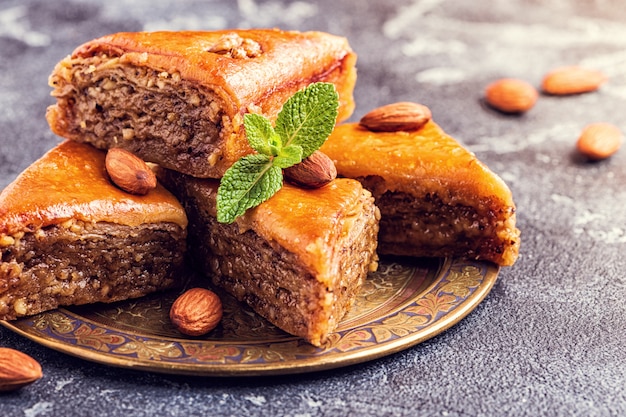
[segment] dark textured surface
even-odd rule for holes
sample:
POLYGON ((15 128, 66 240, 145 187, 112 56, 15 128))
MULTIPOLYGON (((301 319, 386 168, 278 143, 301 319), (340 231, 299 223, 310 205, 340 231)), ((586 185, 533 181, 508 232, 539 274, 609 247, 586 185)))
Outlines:
POLYGON ((574 143, 582 127, 589 122, 609 121, 626 130, 623 110, 626 104, 626 8, 621 0, 500 0, 473 3, 461 0, 325 1, 312 3, 275 0, 207 1, 126 1, 88 2, 33 0, 1 0, 0 5, 0 188, 9 183, 19 172, 60 140, 49 132, 43 113, 51 101, 47 78, 55 63, 83 42, 100 35, 125 30, 246 28, 276 26, 288 29, 317 29, 347 36, 359 56, 355 120, 375 106, 402 100, 419 101, 431 107, 436 122, 466 145, 510 184, 518 206, 518 223, 523 235, 521 256, 515 267, 503 269, 494 290, 466 319, 439 336, 406 351, 369 363, 331 371, 288 377, 225 379, 167 376, 96 365, 44 348, 0 327, 0 345, 20 349, 42 362, 45 378, 18 392, 0 395, 0 416, 203 416, 207 415, 364 416, 617 416, 626 414, 626 285, 624 252, 626 245, 626 151, 600 163, 587 163, 574 153, 574 143), (547 70, 565 64, 581 64, 604 70, 611 79, 599 92, 565 98, 541 96, 535 108, 523 116, 506 116, 486 108, 481 100, 483 88, 493 79, 505 76, 520 77, 536 85, 547 70))

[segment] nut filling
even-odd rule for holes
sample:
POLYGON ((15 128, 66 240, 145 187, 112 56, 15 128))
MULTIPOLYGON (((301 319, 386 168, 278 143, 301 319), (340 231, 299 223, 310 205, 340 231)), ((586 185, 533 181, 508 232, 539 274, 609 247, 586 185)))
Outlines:
POLYGON ((52 309, 62 305, 76 305, 97 302, 110 302, 142 296, 149 292, 172 287, 181 281, 179 277, 185 243, 185 232, 177 225, 166 223, 131 227, 107 223, 84 223, 78 222, 53 226, 26 234, 11 245, 0 248, 0 318, 11 319, 52 309))
POLYGON ((214 284, 224 289, 237 299, 246 303, 260 315, 282 330, 305 339, 318 347, 336 327, 349 308, 373 264, 377 259, 375 253, 377 239, 379 214, 369 193, 362 195, 345 219, 344 228, 333 250, 334 255, 333 266, 337 270, 327 282, 322 282, 317 273, 303 263, 299 254, 290 251, 273 240, 266 240, 253 229, 241 228, 238 223, 226 224, 218 222, 215 217, 215 188, 207 183, 192 180, 172 171, 160 173, 159 178, 178 194, 185 207, 189 220, 189 249, 202 271, 212 278, 214 284))
POLYGON ((131 151, 146 161, 157 163, 166 167, 185 166, 194 171, 188 173, 205 172, 212 161, 220 157, 216 154, 225 135, 232 131, 230 119, 223 114, 221 100, 210 91, 201 90, 181 78, 178 73, 161 72, 143 67, 120 64, 120 58, 104 56, 72 59, 71 68, 52 77, 51 84, 56 88, 53 92, 58 104, 54 111, 65 113, 62 119, 74 124, 66 127, 69 136, 74 140, 91 143, 101 149, 119 146, 131 151))
POLYGON ((387 191, 376 194, 376 183, 381 181, 377 177, 359 178, 366 189, 372 190, 381 214, 378 252, 382 254, 390 254, 410 256, 462 256, 467 258, 498 259, 505 253, 506 245, 516 245, 520 242, 501 241, 500 235, 507 235, 515 228, 514 219, 511 215, 511 208, 506 212, 495 208, 494 202, 486 201, 479 205, 469 206, 456 202, 447 203, 435 193, 425 195, 421 200, 404 193, 387 191))
POLYGON ((302 266, 298 257, 279 246, 266 241, 251 230, 241 233, 236 224, 226 225, 219 223, 211 217, 195 218, 199 213, 190 214, 190 224, 202 224, 204 230, 190 236, 196 259, 206 264, 204 269, 212 275, 214 284, 225 289, 239 300, 245 302, 266 319, 289 333, 303 337, 315 345, 320 345, 328 332, 334 329, 350 306, 367 273, 362 266, 369 264, 371 254, 376 244, 375 236, 377 228, 371 227, 376 221, 373 206, 371 211, 356 219, 341 247, 337 249, 342 255, 337 281, 329 288, 319 282, 313 274, 302 266), (319 302, 327 297, 332 297, 331 311, 321 309, 319 302), (315 328, 310 325, 325 323, 324 328, 315 328))

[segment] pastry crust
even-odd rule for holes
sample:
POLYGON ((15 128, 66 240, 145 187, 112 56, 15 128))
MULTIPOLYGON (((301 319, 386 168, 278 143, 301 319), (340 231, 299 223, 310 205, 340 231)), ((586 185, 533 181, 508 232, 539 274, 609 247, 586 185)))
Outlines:
POLYGON ((334 83, 339 94, 340 103, 338 121, 346 120, 354 110, 353 91, 356 80, 355 56, 346 39, 321 32, 267 30, 235 30, 211 32, 156 32, 118 33, 87 42, 56 66, 50 78, 57 102, 48 108, 47 119, 54 133, 70 139, 89 142, 100 148, 120 146, 132 151, 145 160, 197 177, 220 178, 228 167, 243 155, 251 152, 243 131, 243 115, 248 112, 259 113, 274 119, 288 98, 311 83, 320 81, 334 83))
POLYGON ((336 327, 353 302, 368 272, 377 268, 376 250, 379 214, 370 193, 362 188, 358 182, 350 179, 339 179, 319 189, 307 190, 286 184, 269 200, 248 211, 233 224, 221 224, 216 221, 215 198, 219 184, 216 180, 197 179, 171 171, 159 174, 169 188, 178 195, 186 208, 190 221, 190 251, 206 275, 212 278, 214 284, 225 289, 239 300, 245 302, 260 315, 284 331, 302 338, 319 347, 336 327))
POLYGON ((381 211, 379 242, 379 253, 386 254, 417 256, 458 256, 467 258, 488 260, 503 266, 513 264, 517 258, 520 244, 519 231, 516 227, 515 206, 510 188, 500 178, 431 120, 419 130, 408 132, 373 132, 355 123, 339 125, 321 148, 336 164, 338 175, 359 180, 374 196, 381 211))
POLYGON ((0 193, 0 237, 35 231, 48 226, 60 224, 73 219, 89 223, 104 222, 119 224, 134 227, 142 224, 162 222, 173 223, 185 230, 187 223, 187 218, 178 200, 160 184, 145 196, 134 195, 123 191, 112 184, 107 175, 104 160, 106 156, 103 152, 88 145, 70 141, 64 141, 30 166, 0 193))
POLYGON ((66 140, 29 167, 12 183, 0 193, 0 319, 11 319, 52 309, 58 306, 117 301, 136 297, 182 284, 181 276, 186 248, 187 217, 180 203, 161 184, 144 196, 127 194, 114 186, 107 178, 104 153, 88 145, 66 140))

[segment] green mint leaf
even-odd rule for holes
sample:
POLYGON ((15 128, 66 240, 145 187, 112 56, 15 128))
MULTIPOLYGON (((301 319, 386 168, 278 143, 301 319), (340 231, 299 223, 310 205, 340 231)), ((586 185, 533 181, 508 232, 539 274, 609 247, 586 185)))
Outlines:
POLYGON ((291 145, 300 145, 303 150, 303 159, 309 156, 323 144, 334 128, 338 112, 338 94, 333 83, 314 83, 293 95, 284 105, 277 118, 275 130, 281 138, 283 147, 291 145))
POLYGON ((244 115, 244 124, 246 135, 251 147, 258 152, 265 155, 272 156, 277 155, 282 144, 281 140, 268 119, 261 115, 252 113, 248 113, 244 115))
POLYGON ((289 145, 282 148, 279 154, 272 161, 273 165, 278 167, 282 169, 295 165, 302 161, 302 157, 303 151, 302 147, 298 145, 289 145))
POLYGON ((252 154, 243 157, 237 161, 228 169, 221 180, 217 195, 217 220, 221 223, 231 223, 248 209, 256 206, 267 200, 281 188, 283 181, 281 168, 273 166, 271 156, 259 154, 252 154))
POLYGON ((232 223, 248 209, 257 206, 271 197, 282 187, 283 180, 282 169, 295 165, 310 155, 324 143, 334 128, 338 112, 338 93, 332 83, 315 83, 296 93, 286 102, 278 115, 275 129, 268 119, 261 115, 249 113, 244 115, 244 126, 250 146, 259 153, 242 157, 228 169, 221 180, 217 195, 217 221, 223 223, 232 223))

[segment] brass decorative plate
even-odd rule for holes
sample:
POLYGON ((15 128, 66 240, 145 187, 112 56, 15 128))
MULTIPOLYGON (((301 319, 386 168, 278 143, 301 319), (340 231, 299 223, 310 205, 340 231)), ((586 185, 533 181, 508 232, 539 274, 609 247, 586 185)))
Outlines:
POLYGON ((499 268, 491 263, 466 261, 455 259, 385 259, 380 264, 378 272, 371 274, 353 307, 323 347, 317 348, 276 328, 229 296, 221 294, 224 306, 224 317, 220 325, 205 337, 197 338, 183 336, 171 326, 168 316, 169 307, 179 293, 174 291, 125 302, 58 309, 10 322, 0 322, 6 327, 38 343, 65 353, 103 364, 163 373, 214 376, 234 376, 300 373, 341 367, 374 359, 400 351, 435 336, 457 323, 474 309, 490 291, 496 280, 499 268))

